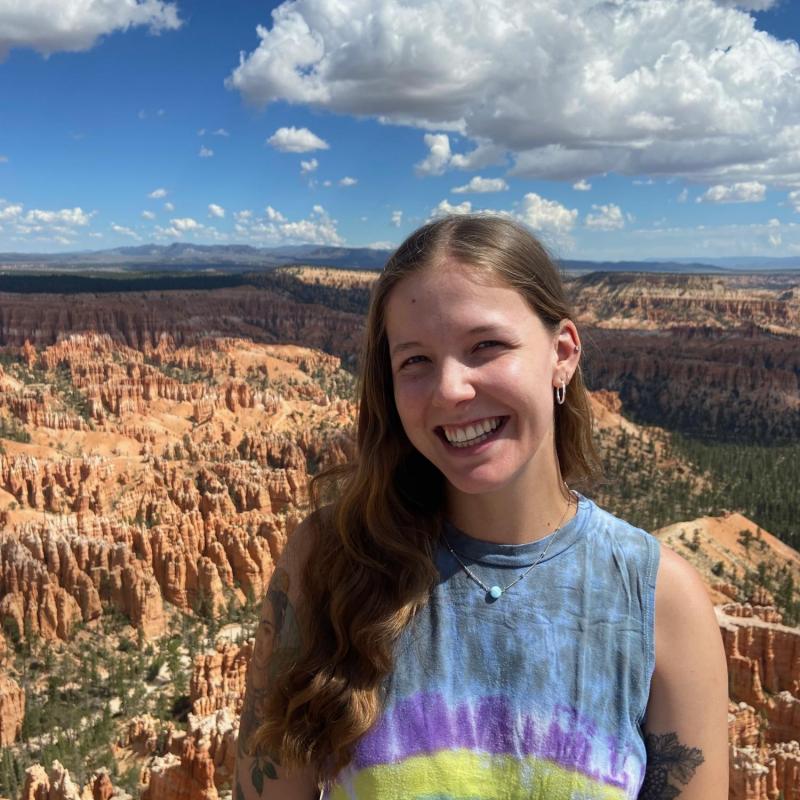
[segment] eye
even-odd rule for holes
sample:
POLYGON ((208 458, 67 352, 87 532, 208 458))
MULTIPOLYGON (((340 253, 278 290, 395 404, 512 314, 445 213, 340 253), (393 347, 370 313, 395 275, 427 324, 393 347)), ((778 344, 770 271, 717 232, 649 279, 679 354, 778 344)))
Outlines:
POLYGON ((401 363, 399 368, 402 369, 407 366, 412 366, 415 364, 421 363, 427 358, 424 356, 419 355, 410 357, 401 363))
POLYGON ((478 343, 475 347, 475 350, 479 350, 486 349, 490 347, 500 346, 503 344, 496 340, 487 340, 478 343))

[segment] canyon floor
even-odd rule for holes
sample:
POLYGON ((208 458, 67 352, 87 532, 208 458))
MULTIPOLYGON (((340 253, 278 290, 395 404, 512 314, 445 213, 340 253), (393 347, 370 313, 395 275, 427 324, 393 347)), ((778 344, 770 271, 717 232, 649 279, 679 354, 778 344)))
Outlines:
MULTIPOLYGON (((0 797, 198 799, 229 797, 240 706, 258 606, 277 559, 305 512, 309 475, 352 457, 356 359, 373 273, 316 268, 285 268, 252 276, 252 285, 224 289, 87 294, 0 294, 0 797)), ((647 529, 694 564, 707 583, 725 645, 730 677, 730 797, 736 800, 800 800, 800 505, 796 497, 800 466, 800 288, 796 276, 700 276, 592 274, 568 280, 585 346, 585 363, 604 475, 585 491, 604 507, 647 529)))

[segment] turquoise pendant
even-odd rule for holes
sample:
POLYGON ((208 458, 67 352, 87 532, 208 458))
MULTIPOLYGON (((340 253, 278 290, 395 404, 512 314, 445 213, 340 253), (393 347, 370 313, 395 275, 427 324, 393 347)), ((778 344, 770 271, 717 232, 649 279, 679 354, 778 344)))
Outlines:
POLYGON ((496 600, 502 595, 502 589, 496 585, 491 587, 489 593, 492 598, 496 600))

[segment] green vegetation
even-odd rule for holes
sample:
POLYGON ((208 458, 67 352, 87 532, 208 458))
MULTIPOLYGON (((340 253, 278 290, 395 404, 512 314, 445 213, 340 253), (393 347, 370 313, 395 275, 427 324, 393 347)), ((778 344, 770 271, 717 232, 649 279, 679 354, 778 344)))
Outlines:
POLYGON ((25 428, 23 424, 13 417, 7 419, 0 416, 0 439, 6 439, 26 443, 31 442, 31 435, 25 428))
POLYGON ((800 483, 800 444, 768 447, 756 445, 702 442, 674 435, 675 449, 710 478, 709 485, 698 497, 698 508, 709 509, 703 513, 719 513, 721 509, 737 510, 795 549, 800 550, 800 521, 798 517, 797 488, 800 483))
POLYGON ((50 274, 30 273, 1 274, 0 279, 0 289, 5 292, 18 293, 55 293, 66 294, 89 293, 107 293, 182 290, 209 290, 246 285, 251 282, 242 274, 212 275, 204 273, 177 274, 149 273, 134 274, 129 272, 114 275, 106 273, 101 277, 91 274, 80 275, 55 272, 50 274))
MULTIPOLYGON (((184 727, 190 710, 189 677, 193 657, 212 645, 207 624, 199 618, 181 615, 172 635, 148 644, 130 638, 132 630, 123 616, 109 607, 103 615, 101 629, 90 631, 82 625, 78 635, 69 643, 55 643, 37 639, 22 639, 12 631, 8 619, 4 621, 4 631, 14 649, 12 674, 26 692, 26 710, 19 743, 4 749, 0 760, 0 796, 17 797, 22 787, 25 769, 33 763, 41 763, 47 770, 57 758, 77 782, 84 783, 101 766, 108 767, 113 783, 135 791, 138 779, 138 767, 121 772, 110 747, 119 737, 127 720, 136 715, 148 713, 165 722, 169 720, 179 728, 184 727), (164 667, 171 678, 165 682, 158 677, 164 667)), ((248 605, 244 611, 255 621, 254 605, 248 605)))
POLYGON ((87 421, 91 420, 90 404, 87 398, 73 384, 70 366, 66 362, 61 362, 57 366, 52 384, 55 390, 67 407, 87 421))

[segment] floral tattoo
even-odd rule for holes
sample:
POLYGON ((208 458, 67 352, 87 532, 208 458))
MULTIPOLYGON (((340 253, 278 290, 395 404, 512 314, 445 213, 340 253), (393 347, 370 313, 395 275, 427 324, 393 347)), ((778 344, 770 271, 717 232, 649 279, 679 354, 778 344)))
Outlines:
POLYGON ((647 762, 644 780, 637 800, 673 800, 679 796, 682 790, 674 784, 687 785, 697 769, 705 760, 700 749, 687 747, 678 741, 676 733, 672 732, 658 735, 648 733, 645 738, 645 746, 647 754, 647 762))

